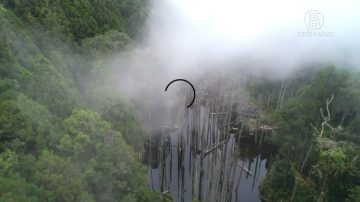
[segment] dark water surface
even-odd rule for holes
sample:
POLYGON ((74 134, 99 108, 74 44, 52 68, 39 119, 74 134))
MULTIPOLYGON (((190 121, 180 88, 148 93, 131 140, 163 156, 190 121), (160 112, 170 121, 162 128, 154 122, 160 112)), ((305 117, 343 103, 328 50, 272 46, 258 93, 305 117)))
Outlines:
POLYGON ((260 201, 259 186, 263 177, 265 176, 271 156, 274 150, 273 146, 263 141, 267 131, 259 131, 241 130, 242 127, 238 125, 231 125, 230 130, 224 130, 224 124, 221 120, 221 114, 211 114, 206 108, 202 108, 195 117, 195 112, 190 110, 185 114, 185 118, 179 126, 166 126, 159 132, 153 135, 151 139, 145 145, 145 149, 144 160, 148 167, 149 186, 154 190, 169 194, 175 202, 191 202, 194 197, 204 202, 218 201, 245 202, 255 202, 260 201))

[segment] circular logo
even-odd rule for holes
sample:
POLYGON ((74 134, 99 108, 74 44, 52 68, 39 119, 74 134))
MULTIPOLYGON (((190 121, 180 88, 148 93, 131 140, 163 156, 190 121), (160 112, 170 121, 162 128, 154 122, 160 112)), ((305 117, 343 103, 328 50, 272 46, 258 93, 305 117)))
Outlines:
POLYGON ((323 26, 324 22, 324 16, 321 11, 315 10, 311 10, 306 13, 304 18, 305 24, 309 29, 314 30, 320 29, 323 26))

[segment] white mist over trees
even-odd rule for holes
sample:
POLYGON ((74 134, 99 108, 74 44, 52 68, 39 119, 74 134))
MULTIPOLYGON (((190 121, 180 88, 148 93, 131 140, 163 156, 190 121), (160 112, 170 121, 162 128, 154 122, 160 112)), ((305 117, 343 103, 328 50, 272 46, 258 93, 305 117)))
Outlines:
POLYGON ((147 39, 149 47, 162 59, 170 69, 203 69, 204 65, 198 65, 205 61, 208 63, 221 61, 226 64, 240 57, 244 60, 249 60, 249 63, 258 63, 262 70, 275 71, 282 74, 290 72, 301 65, 311 62, 333 63, 341 65, 355 66, 360 63, 356 56, 360 49, 358 36, 360 32, 360 28, 356 25, 360 15, 357 11, 360 9, 360 3, 356 1, 348 1, 344 3, 333 1, 265 1, 245 1, 227 0, 223 1, 215 0, 206 1, 173 0, 169 1, 158 1, 153 3, 153 7, 148 24, 150 34, 147 39), (305 15, 312 8, 321 11, 324 16, 324 24, 320 29, 314 31, 335 33, 333 37, 304 37, 298 36, 298 32, 308 31, 304 21, 305 15))
POLYGON ((141 39, 136 48, 124 53, 110 57, 106 64, 119 73, 113 75, 118 81, 120 91, 137 100, 144 100, 144 95, 167 98, 163 88, 173 79, 180 78, 185 78, 195 82, 201 82, 198 76, 205 74, 214 70, 222 70, 239 74, 249 74, 267 77, 271 79, 283 79, 290 76, 300 69, 306 69, 328 65, 335 65, 341 68, 358 68, 360 64, 358 55, 360 52, 359 41, 360 28, 355 24, 360 17, 358 11, 360 7, 360 3, 356 1, 348 1, 344 3, 333 1, 301 1, 293 2, 276 0, 267 2, 259 1, 213 0, 209 1, 171 0, 169 1, 151 1, 149 16, 141 39), (334 36, 313 37, 300 35, 299 33, 309 31, 304 20, 307 12, 313 9, 321 11, 324 16, 324 23, 319 30, 309 30, 315 32, 332 32, 334 36))

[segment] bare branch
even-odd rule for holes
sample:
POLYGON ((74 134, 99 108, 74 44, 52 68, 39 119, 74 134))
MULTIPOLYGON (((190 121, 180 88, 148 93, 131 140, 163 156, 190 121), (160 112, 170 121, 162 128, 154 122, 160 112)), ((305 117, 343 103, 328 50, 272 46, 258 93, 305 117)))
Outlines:
POLYGON ((328 123, 324 123, 324 125, 328 126, 330 129, 334 130, 336 129, 329 124, 328 123))
POLYGON ((327 99, 326 104, 326 106, 328 117, 327 121, 330 121, 331 116, 330 118, 331 113, 330 115, 330 113, 329 106, 333 100, 334 99, 334 95, 332 93, 330 101, 329 99, 327 99))
POLYGON ((325 127, 326 126, 330 128, 330 129, 334 131, 335 129, 335 128, 331 126, 328 122, 329 122, 331 118, 330 109, 329 111, 329 106, 333 100, 334 99, 334 95, 332 94, 330 99, 327 99, 326 102, 326 116, 325 116, 323 111, 321 107, 320 109, 321 115, 323 119, 323 122, 321 124, 321 131, 319 131, 316 127, 311 124, 310 124, 313 129, 315 130, 319 137, 322 137, 325 127))
POLYGON ((318 129, 311 123, 310 124, 313 129, 314 129, 318 136, 319 134, 320 136, 320 133, 318 129))
POLYGON ((324 116, 322 108, 320 108, 321 115, 323 119, 326 119, 326 117, 324 116))

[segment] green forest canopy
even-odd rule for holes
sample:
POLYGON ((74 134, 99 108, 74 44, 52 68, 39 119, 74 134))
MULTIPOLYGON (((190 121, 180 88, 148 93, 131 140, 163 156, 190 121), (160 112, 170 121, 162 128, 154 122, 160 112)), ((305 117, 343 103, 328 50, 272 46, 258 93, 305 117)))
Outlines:
POLYGON ((68 0, 55 1, 39 0, 0 0, 0 201, 159 201, 158 195, 147 189, 145 171, 134 151, 141 143, 143 139, 132 105, 119 95, 114 95, 108 87, 101 84, 107 69, 98 65, 102 63, 94 62, 108 52, 120 52, 132 46, 132 41, 136 36, 147 15, 147 2, 142 0, 107 1, 87 0, 76 1, 68 0), (94 74, 93 71, 104 72, 103 74, 94 74), (97 80, 96 86, 89 81, 97 80), (90 91, 103 92, 98 94, 90 91))
MULTIPOLYGON (((345 70, 330 66, 319 70, 311 79, 303 80, 302 85, 293 93, 289 94, 281 109, 275 110, 275 105, 269 104, 267 108, 268 117, 263 120, 274 126, 274 133, 269 140, 279 146, 280 150, 269 171, 262 185, 262 195, 268 201, 360 201, 360 161, 359 157, 360 149, 360 117, 360 73, 354 70, 345 70)), ((278 85, 267 85, 257 85, 254 92, 271 92, 274 86, 278 89, 278 85)), ((282 82, 288 90, 293 86, 298 86, 298 79, 282 82)), ((268 103, 276 103, 274 99, 268 103)))

